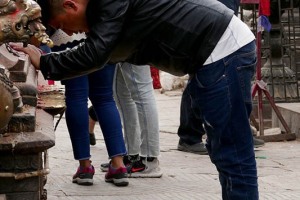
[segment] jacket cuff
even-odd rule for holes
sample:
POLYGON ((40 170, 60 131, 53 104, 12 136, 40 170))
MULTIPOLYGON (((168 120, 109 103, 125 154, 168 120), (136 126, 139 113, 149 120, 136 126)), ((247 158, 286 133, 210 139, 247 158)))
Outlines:
POLYGON ((47 69, 45 61, 45 56, 42 55, 40 58, 40 70, 43 75, 45 80, 49 80, 50 78, 50 74, 47 69))

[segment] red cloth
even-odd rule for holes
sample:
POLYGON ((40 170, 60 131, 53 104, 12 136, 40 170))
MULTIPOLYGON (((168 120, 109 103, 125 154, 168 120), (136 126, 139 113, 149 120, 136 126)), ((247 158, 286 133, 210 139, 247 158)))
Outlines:
POLYGON ((48 85, 54 85, 55 81, 54 83, 54 80, 48 80, 48 85))
POLYGON ((271 13, 270 8, 270 0, 260 0, 260 13, 258 14, 266 16, 270 16, 270 11, 271 13))
POLYGON ((159 74, 159 70, 157 68, 150 66, 151 74, 151 76, 153 80, 153 88, 156 89, 160 89, 161 87, 159 74))

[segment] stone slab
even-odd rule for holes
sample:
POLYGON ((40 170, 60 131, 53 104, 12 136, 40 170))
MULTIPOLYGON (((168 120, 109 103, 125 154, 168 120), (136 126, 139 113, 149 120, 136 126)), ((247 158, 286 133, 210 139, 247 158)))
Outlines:
POLYGON ((6 194, 7 196, 7 200, 40 200, 40 192, 23 192, 21 193, 10 193, 6 194))
POLYGON ((37 105, 37 96, 38 92, 37 87, 37 73, 34 67, 33 66, 29 66, 28 73, 26 80, 26 82, 14 82, 14 83, 19 89, 22 96, 22 99, 24 106, 25 104, 36 107, 37 105))
POLYGON ((8 133, 5 134, 5 136, 0 137, 0 152, 11 152, 18 153, 22 152, 24 154, 39 152, 41 152, 54 146, 55 144, 55 139, 53 123, 53 118, 51 115, 40 109, 36 109, 36 124, 35 122, 36 127, 35 132, 8 133))
MULTIPOLYGON (((300 136, 300 103, 278 103, 276 104, 283 118, 287 124, 289 128, 290 128, 292 133, 295 133, 297 138, 299 138, 300 136)), ((283 131, 285 130, 278 118, 275 112, 273 110, 272 115, 272 126, 274 127, 278 127, 283 131)))
POLYGON ((25 104, 21 110, 21 112, 17 112, 13 114, 11 119, 8 125, 8 132, 14 133, 27 132, 33 132, 35 131, 36 117, 36 108, 31 106, 26 106, 25 104))
POLYGON ((41 178, 38 176, 34 177, 31 177, 19 180, 14 179, 14 177, 8 178, 1 178, 0 181, 0 193, 4 193, 8 195, 9 193, 28 192, 38 192, 40 187, 40 182, 41 178))
POLYGON ((15 82, 26 82, 28 72, 29 64, 28 59, 20 58, 19 59, 16 64, 16 65, 9 69, 9 79, 15 82))
POLYGON ((37 153, 33 154, 16 154, 13 152, 7 152, 5 153, 0 154, 0 173, 3 172, 10 172, 15 173, 22 172, 35 171, 42 168, 42 161, 41 154, 37 153))

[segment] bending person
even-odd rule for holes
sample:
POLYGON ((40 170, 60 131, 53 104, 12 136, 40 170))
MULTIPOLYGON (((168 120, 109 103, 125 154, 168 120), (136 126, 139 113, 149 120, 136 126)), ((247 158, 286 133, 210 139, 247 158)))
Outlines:
POLYGON ((211 160, 214 164, 219 174, 219 179, 222 189, 222 198, 228 200, 259 199, 258 191, 257 170, 249 118, 252 109, 251 86, 251 81, 255 72, 256 62, 256 51, 255 36, 247 25, 234 15, 233 11, 217 1, 205 0, 197 1, 181 0, 45 0, 40 0, 44 18, 44 22, 55 28, 60 28, 70 33, 85 31, 89 33, 85 43, 76 49, 58 54, 49 54, 43 55, 34 47, 30 45, 24 47, 19 44, 11 44, 14 49, 27 53, 36 69, 40 69, 45 78, 54 80, 70 78, 92 72, 97 69, 101 69, 109 61, 114 63, 127 62, 137 65, 150 64, 174 75, 192 74, 193 78, 189 82, 186 88, 190 93, 192 104, 192 108, 198 118, 203 121, 209 142, 207 148, 211 160))

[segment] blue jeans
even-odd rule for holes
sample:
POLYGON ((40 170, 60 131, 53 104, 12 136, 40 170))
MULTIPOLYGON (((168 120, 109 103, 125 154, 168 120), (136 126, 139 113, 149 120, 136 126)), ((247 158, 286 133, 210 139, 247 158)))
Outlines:
POLYGON ((197 118, 203 121, 207 137, 207 148, 211 160, 215 165, 219 173, 219 178, 222 189, 222 196, 223 200, 258 200, 258 194, 257 171, 253 143, 253 139, 248 118, 251 112, 252 107, 251 90, 251 81, 255 72, 256 60, 256 53, 255 42, 253 41, 230 55, 216 62, 201 67, 188 83, 187 88, 191 98, 192 108, 197 118))
POLYGON ((88 114, 88 96, 93 105, 101 127, 109 157, 113 157, 119 155, 126 155, 126 150, 122 132, 121 119, 114 100, 112 88, 115 69, 115 65, 106 65, 106 67, 90 74, 72 79, 61 81, 65 85, 66 107, 66 121, 72 144, 74 157, 77 160, 84 160, 90 158, 90 151, 89 132, 88 125, 89 121, 88 114))
POLYGON ((191 106, 191 100, 190 95, 188 90, 184 90, 182 96, 181 100, 180 115, 180 124, 177 133, 179 137, 181 142, 183 142, 189 145, 193 145, 197 143, 201 143, 202 141, 202 137, 205 133, 205 131, 202 125, 202 121, 198 118, 195 115, 193 110, 191 106))
MULTIPOLYGON (((202 141, 202 137, 205 133, 205 131, 202 126, 202 122, 194 116, 193 110, 191 108, 191 102, 190 97, 187 90, 185 90, 182 95, 180 113, 180 125, 177 133, 181 141, 190 145, 203 142, 202 141)), ((218 0, 226 6, 234 11, 235 15, 238 15, 239 6, 240 4, 240 0, 218 0)))
POLYGON ((141 66, 133 65, 125 62, 117 65, 115 87, 115 96, 118 107, 123 118, 124 134, 128 155, 134 155, 138 154, 144 157, 158 157, 160 153, 159 138, 159 130, 158 115, 151 74, 149 65, 141 66))

